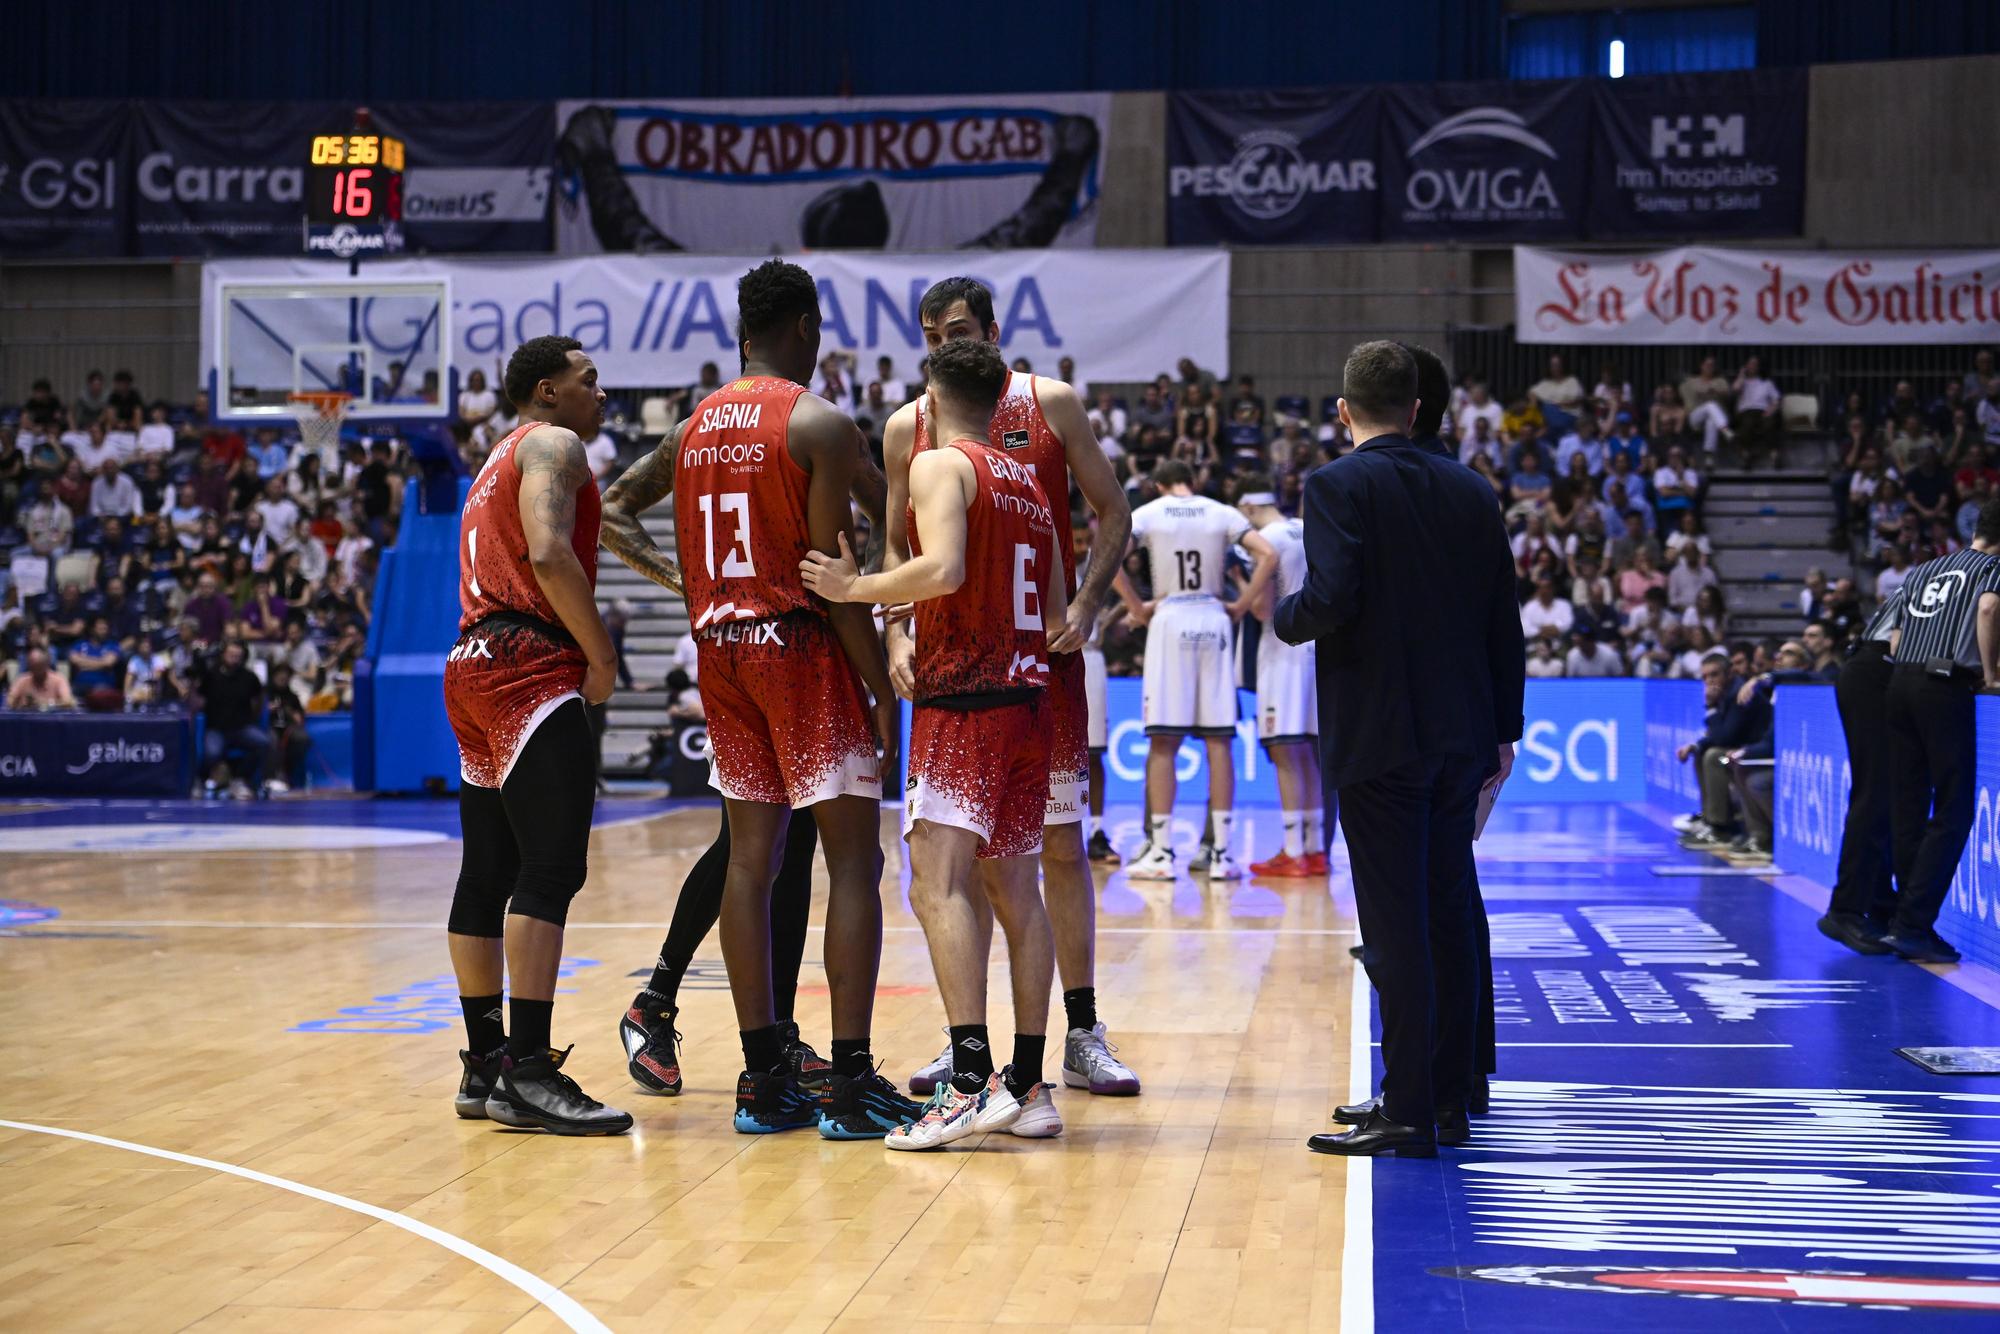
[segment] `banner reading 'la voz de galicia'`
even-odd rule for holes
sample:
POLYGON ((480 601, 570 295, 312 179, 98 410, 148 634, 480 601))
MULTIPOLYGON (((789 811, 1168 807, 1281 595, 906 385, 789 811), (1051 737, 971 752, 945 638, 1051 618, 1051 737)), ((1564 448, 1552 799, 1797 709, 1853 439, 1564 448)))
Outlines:
POLYGON ((1516 336, 1523 343, 1682 344, 1791 344, 1978 343, 2000 339, 2000 251, 1921 254, 1724 250, 1692 247, 1632 254, 1574 253, 1519 247, 1515 248, 1516 336))

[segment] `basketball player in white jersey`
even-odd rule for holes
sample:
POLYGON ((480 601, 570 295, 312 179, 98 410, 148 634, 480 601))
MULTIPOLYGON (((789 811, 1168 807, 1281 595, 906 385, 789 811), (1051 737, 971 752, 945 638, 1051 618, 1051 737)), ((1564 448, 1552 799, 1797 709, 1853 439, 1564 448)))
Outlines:
POLYGON ((1286 517, 1278 510, 1271 477, 1256 473, 1240 479, 1236 487, 1237 508, 1276 552, 1277 571, 1251 609, 1264 629, 1257 645, 1255 690, 1257 698, 1257 734, 1275 768, 1283 822, 1283 848, 1277 856, 1250 865, 1253 876, 1325 877, 1328 872, 1324 848, 1314 644, 1288 645, 1271 628, 1277 600, 1302 586, 1307 572, 1302 520, 1286 517))
POLYGON ((1192 491, 1192 472, 1184 462, 1169 459, 1155 466, 1151 476, 1163 494, 1133 512, 1132 536, 1148 557, 1154 600, 1141 601, 1121 568, 1113 582, 1134 624, 1147 626, 1142 685, 1142 717, 1149 739, 1146 787, 1148 842, 1126 871, 1134 880, 1171 880, 1175 873, 1170 831, 1177 784, 1175 758, 1183 737, 1202 737, 1207 750, 1213 847, 1208 874, 1211 879, 1239 879, 1243 872, 1230 851, 1233 823, 1234 773, 1232 748, 1237 712, 1231 648, 1235 623, 1263 593, 1276 567, 1276 552, 1239 511, 1192 491), (1231 546, 1241 546, 1254 562, 1251 577, 1236 602, 1223 602, 1224 566, 1231 546))
MULTIPOLYGON (((1089 835, 1086 846, 1087 856, 1093 862, 1115 865, 1122 859, 1114 849, 1103 826, 1105 798, 1105 757, 1108 747, 1107 683, 1108 675, 1103 649, 1103 634, 1108 627, 1123 620, 1123 604, 1113 601, 1098 617, 1080 651, 1083 662, 1088 715, 1087 726, 1089 835)), ((1094 535, 1089 519, 1074 518, 1071 531, 1072 548, 1076 556, 1079 580, 1089 578, 1089 554, 1094 535)))

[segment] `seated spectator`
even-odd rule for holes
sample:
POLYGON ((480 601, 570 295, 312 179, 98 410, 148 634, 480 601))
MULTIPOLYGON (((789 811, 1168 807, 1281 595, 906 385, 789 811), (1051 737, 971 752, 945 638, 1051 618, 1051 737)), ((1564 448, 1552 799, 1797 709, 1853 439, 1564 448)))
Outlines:
POLYGON ((1911 570, 1911 552, 1909 547, 1901 542, 1888 547, 1889 563, 1877 576, 1875 592, 1878 602, 1887 600, 1904 587, 1911 570))
POLYGON ((1564 555, 1562 545, 1549 532, 1545 516, 1538 512, 1529 515, 1522 530, 1512 538, 1511 543, 1518 574, 1524 577, 1530 572, 1538 559, 1545 551, 1560 561, 1564 555))
POLYGON ((260 427, 256 433, 256 443, 249 451, 250 460, 254 464, 260 492, 263 484, 274 478, 283 478, 290 468, 291 452, 275 427, 260 427))
POLYGON ((1919 414, 1912 412, 1900 419, 1901 423, 1891 441, 1890 454, 1898 471, 1906 478, 1917 465, 1919 457, 1926 451, 1941 453, 1943 443, 1926 428, 1919 414))
POLYGON ((1524 636, 1528 638, 1544 638, 1559 646, 1571 632, 1574 621, 1573 608, 1567 600, 1557 596, 1554 580, 1546 575, 1536 579, 1534 596, 1522 606, 1520 615, 1524 636))
POLYGON ((1087 417, 1097 438, 1101 441, 1108 439, 1122 441, 1127 437, 1130 427, 1130 419, 1126 410, 1117 405, 1116 396, 1109 388, 1097 391, 1095 405, 1087 412, 1087 417))
POLYGON ((1542 469, 1542 460, 1538 450, 1529 445, 1522 448, 1515 472, 1509 479, 1509 487, 1517 506, 1531 502, 1538 506, 1546 502, 1554 479, 1542 469))
POLYGON ((77 707, 69 682, 52 668, 50 655, 47 649, 37 647, 27 650, 26 669, 13 681, 6 698, 6 708, 15 711, 48 711, 73 709, 77 707))
POLYGON ((275 647, 284 640, 290 610, 284 598, 278 594, 275 574, 263 573, 256 576, 251 597, 239 608, 240 617, 245 627, 247 643, 260 649, 267 645, 275 647))
POLYGON ((1678 391, 1672 384, 1662 384, 1656 389, 1647 422, 1647 433, 1651 438, 1662 441, 1679 439, 1688 428, 1688 410, 1682 402, 1678 391))
POLYGON ((121 576, 114 576, 105 580, 100 605, 102 615, 108 620, 112 639, 123 645, 134 640, 145 626, 147 601, 142 591, 135 589, 129 580, 121 576))
POLYGON ((112 376, 112 389, 106 399, 109 426, 115 430, 133 433, 140 431, 145 416, 143 399, 135 387, 130 371, 120 370, 112 376))
POLYGON ((1607 469, 1618 457, 1624 457, 1628 467, 1636 469, 1648 454, 1649 444, 1645 437, 1641 435, 1631 413, 1622 411, 1614 417, 1611 434, 1605 442, 1607 469))
POLYGON ((1760 701, 1745 706, 1736 699, 1742 678, 1733 672, 1728 658, 1712 653, 1701 667, 1708 726, 1701 738, 1678 749, 1677 758, 1696 762, 1702 794, 1702 817, 1683 839, 1684 846, 1703 847, 1726 846, 1739 832, 1730 803, 1730 776, 1723 757, 1759 739, 1768 727, 1770 708, 1760 701))
POLYGON ((185 697, 185 689, 175 670, 172 655, 160 649, 154 636, 149 632, 143 632, 137 637, 134 649, 126 661, 123 682, 123 694, 128 708, 145 709, 164 707, 178 702, 185 697))
POLYGON ((1718 639, 1703 625, 1698 623, 1686 629, 1682 649, 1676 660, 1671 675, 1679 679, 1699 680, 1700 676, 1700 665, 1715 648, 1718 639))
POLYGON ((1712 642, 1721 642, 1726 639, 1730 626, 1726 603, 1719 584, 1710 583, 1702 586, 1688 603, 1682 614, 1682 624, 1691 630, 1698 627, 1704 630, 1712 642))
POLYGON ((1547 374, 1528 389, 1530 397, 1547 409, 1553 407, 1569 418, 1577 417, 1583 408, 1584 390, 1579 380, 1568 372, 1561 354, 1551 354, 1547 363, 1547 374))
POLYGON ((235 606, 221 593, 219 577, 214 571, 201 573, 197 580, 195 595, 188 599, 182 610, 183 616, 193 622, 196 632, 196 643, 204 646, 218 644, 223 636, 224 627, 235 617, 235 606))
POLYGON ((1602 488, 1608 499, 1619 486, 1623 486, 1623 497, 1617 502, 1621 528, 1623 511, 1628 507, 1641 511, 1648 522, 1652 516, 1652 500, 1648 475, 1652 470, 1649 465, 1651 454, 1643 451, 1636 461, 1621 453, 1612 452, 1602 488))
POLYGON ((322 502, 332 498, 318 453, 303 450, 298 453, 292 470, 286 480, 286 492, 297 505, 302 516, 312 516, 318 513, 322 502))
POLYGON ((1485 424, 1488 439, 1497 441, 1506 416, 1501 406, 1491 398, 1488 388, 1484 380, 1474 377, 1467 381, 1465 402, 1458 407, 1454 415, 1457 436, 1461 444, 1475 436, 1479 423, 1485 424))
POLYGON ((1713 556, 1712 544, 1703 529, 1699 515, 1691 509, 1682 513, 1676 530, 1669 534, 1665 542, 1665 553, 1669 559, 1677 557, 1681 548, 1690 544, 1699 547, 1704 556, 1713 556))
POLYGON ((1496 470, 1495 460, 1484 454, 1475 454, 1470 460, 1468 466, 1482 477, 1493 491, 1497 500, 1504 508, 1507 504, 1508 492, 1507 483, 1496 470))
POLYGON ((1556 449, 1555 470, 1558 476, 1573 475, 1575 462, 1580 460, 1591 476, 1603 474, 1606 464, 1606 446, 1599 434, 1598 423, 1593 416, 1587 414, 1578 418, 1572 431, 1563 436, 1556 449))
POLYGON ((1612 677, 1624 675, 1624 662, 1619 652, 1601 639, 1592 628, 1579 628, 1572 634, 1570 647, 1565 659, 1564 675, 1571 678, 1594 677, 1612 677))
POLYGON ((271 739, 270 751, 265 762, 273 776, 268 783, 268 790, 276 795, 307 786, 307 766, 312 744, 307 727, 304 703, 296 692, 290 669, 281 661, 270 666, 266 692, 269 703, 268 722, 271 739))
POLYGON ((1955 533, 1961 544, 1968 544, 1973 540, 1980 511, 2000 492, 2000 482, 1982 473, 1966 491, 1957 511, 1955 533))
POLYGON ((114 712, 123 708, 121 663, 123 656, 121 646, 113 635, 108 618, 100 614, 91 620, 87 634, 75 641, 68 650, 68 659, 71 670, 70 685, 74 694, 93 712, 114 712))
POLYGON ((1905 500, 1922 525, 1948 517, 1952 511, 1954 498, 1952 480, 1942 467, 1937 447, 1933 444, 1919 449, 1914 465, 1904 472, 1902 482, 1905 500))
POLYGON ((1157 383, 1145 386, 1137 403, 1132 406, 1129 415, 1131 425, 1141 429, 1154 429, 1163 435, 1172 436, 1177 423, 1177 415, 1173 405, 1163 394, 1157 383))
POLYGON ((1539 437, 1546 425, 1545 417, 1539 404, 1532 397, 1522 396, 1510 403, 1502 418, 1501 433, 1510 442, 1531 440, 1539 437))
POLYGON ((1622 633, 1633 675, 1647 678, 1664 677, 1670 673, 1682 638, 1682 626, 1667 605, 1664 589, 1651 590, 1642 605, 1628 613, 1622 633))
POLYGON ((1573 578, 1580 577, 1581 566, 1588 565, 1594 569, 1601 568, 1610 546, 1610 540, 1605 528, 1602 512, 1592 500, 1581 507, 1564 542, 1565 567, 1573 578))
POLYGON ((263 495, 255 504, 253 511, 261 520, 263 528, 273 542, 280 546, 289 545, 300 520, 300 507, 287 491, 285 478, 281 475, 273 475, 266 480, 263 495))
POLYGON ((1873 503, 1868 507, 1869 540, 1867 550, 1869 559, 1878 563, 1887 560, 1890 548, 1901 539, 1905 516, 1909 515, 1909 508, 1902 495, 1900 484, 1893 478, 1883 478, 1877 487, 1873 503))
POLYGON ((1601 367, 1597 383, 1591 393, 1591 399, 1597 406, 1596 416, 1602 433, 1608 434, 1619 413, 1629 413, 1634 407, 1631 385, 1618 367, 1611 363, 1605 363, 1601 367))
POLYGON ((206 793, 213 797, 231 773, 223 764, 229 752, 235 751, 243 768, 231 784, 232 795, 249 796, 250 786, 260 784, 271 741, 264 724, 265 686, 248 666, 245 646, 233 641, 223 645, 219 659, 204 672, 199 685, 204 704, 203 760, 207 770, 206 793))
POLYGON ((88 515, 92 478, 86 474, 81 463, 73 457, 67 464, 52 489, 54 497, 70 511, 73 519, 82 519, 88 515))
POLYGON ((1647 601, 1652 590, 1659 590, 1663 603, 1667 600, 1667 577, 1655 567, 1650 547, 1641 546, 1635 551, 1631 565, 1620 572, 1617 582, 1620 606, 1630 612, 1647 601))
POLYGON ((78 395, 74 402, 71 418, 75 423, 94 423, 100 421, 105 415, 108 404, 108 397, 104 375, 100 370, 93 369, 87 373, 83 390, 78 395))
POLYGON ((1528 677, 1539 679, 1554 679, 1563 677, 1565 673, 1565 662, 1556 644, 1549 639, 1537 638, 1528 642, 1527 650, 1526 673, 1528 677))
POLYGON ((1661 526, 1669 529, 1678 526, 1680 513, 1693 507, 1700 493, 1701 475, 1688 464, 1684 451, 1678 446, 1669 447, 1666 463, 1657 470, 1652 479, 1655 509, 1661 526))
POLYGON ((375 542, 361 531, 357 522, 350 518, 342 522, 342 535, 332 554, 333 564, 349 581, 359 581, 364 564, 375 549, 375 542))
POLYGON ((21 520, 31 552, 46 557, 57 557, 67 552, 73 542, 76 514, 51 492, 45 491, 23 513, 21 520))
POLYGON ((1624 531, 1611 542, 1607 568, 1622 571, 1634 565, 1641 551, 1646 554, 1651 565, 1657 567, 1662 558, 1661 546, 1647 531, 1645 520, 1651 512, 1628 508, 1623 515, 1624 531))
POLYGON ((1732 383, 1719 375, 1716 359, 1711 356, 1702 358, 1698 373, 1681 381, 1678 394, 1686 409, 1687 429, 1699 429, 1702 433, 1702 451, 1711 468, 1718 448, 1719 437, 1728 431, 1736 391, 1732 383))
POLYGON ((142 460, 149 459, 164 461, 171 457, 175 448, 175 431, 169 420, 170 413, 166 403, 154 404, 150 412, 148 421, 139 429, 136 440, 136 457, 142 460))
POLYGON ((1573 557, 1573 575, 1569 595, 1577 620, 1606 621, 1622 625, 1622 615, 1615 606, 1615 590, 1610 578, 1603 573, 1601 562, 1592 556, 1573 557))
POLYGON ((1988 382, 1986 394, 1975 406, 1974 420, 1988 445, 2000 445, 2000 377, 1995 377, 1988 382))
POLYGON ((103 423, 94 421, 86 428, 64 435, 62 442, 86 476, 94 476, 100 473, 104 463, 123 464, 118 453, 108 442, 108 433, 103 423))
POLYGON ((1990 451, 1982 432, 1977 426, 1970 408, 1960 408, 1955 411, 1942 442, 1944 457, 1947 468, 1955 471, 1990 451))
POLYGON ((1691 607, 1703 589, 1717 586, 1719 579, 1714 569, 1707 564, 1706 554, 1699 545, 1689 542, 1680 546, 1676 560, 1668 575, 1668 593, 1670 605, 1679 608, 1691 607))
POLYGON ((106 517, 134 518, 143 513, 143 503, 137 484, 122 470, 115 459, 105 459, 89 490, 88 511, 91 517, 102 519, 106 517))
POLYGON ((1484 457, 1488 461, 1490 475, 1497 475, 1497 470, 1504 465, 1503 445, 1487 417, 1475 416, 1470 419, 1470 428, 1460 432, 1458 451, 1460 462, 1472 467, 1476 458, 1484 457))

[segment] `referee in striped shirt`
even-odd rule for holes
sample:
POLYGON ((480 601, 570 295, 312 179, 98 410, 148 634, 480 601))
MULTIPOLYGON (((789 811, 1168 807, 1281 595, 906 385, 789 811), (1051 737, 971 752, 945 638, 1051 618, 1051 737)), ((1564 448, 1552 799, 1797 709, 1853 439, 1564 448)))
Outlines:
POLYGON ((1973 824, 1975 804, 1975 693, 1982 685, 2000 688, 2000 501, 1992 501, 1981 510, 1971 547, 1919 566, 1907 579, 1901 625, 1891 649, 1896 662, 1887 697, 1888 747, 1893 855, 1898 889, 1896 915, 1881 943, 1905 958, 1921 962, 1956 962, 1960 953, 1935 933, 1934 925, 1973 824))

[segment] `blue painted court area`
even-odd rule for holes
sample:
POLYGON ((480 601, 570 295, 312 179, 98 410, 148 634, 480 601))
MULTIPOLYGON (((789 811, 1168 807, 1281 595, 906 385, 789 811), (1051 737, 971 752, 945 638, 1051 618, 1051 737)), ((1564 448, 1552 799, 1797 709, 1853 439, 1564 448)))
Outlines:
POLYGON ((1624 1331, 1908 1329, 1914 1319, 1945 1327, 2000 1329, 2000 1077, 1935 1077, 1895 1053, 1901 1045, 2000 1045, 2000 1011, 1917 965, 1852 954, 1815 932, 1815 911, 1759 877, 1657 876, 1656 866, 1719 865, 1683 852, 1646 807, 1502 806, 1479 851, 1493 939, 1500 1074, 1471 1144, 1429 1160, 1380 1159, 1372 1165, 1374 1328, 1385 1331, 1609 1328, 1624 1331))

